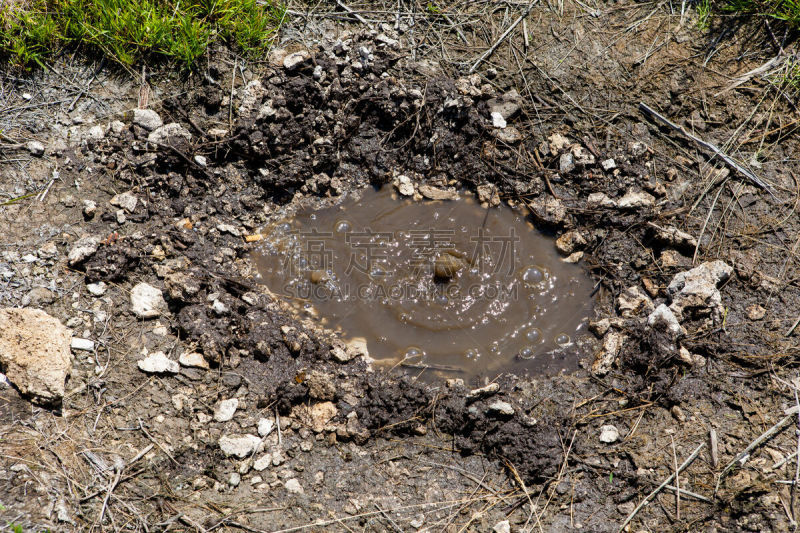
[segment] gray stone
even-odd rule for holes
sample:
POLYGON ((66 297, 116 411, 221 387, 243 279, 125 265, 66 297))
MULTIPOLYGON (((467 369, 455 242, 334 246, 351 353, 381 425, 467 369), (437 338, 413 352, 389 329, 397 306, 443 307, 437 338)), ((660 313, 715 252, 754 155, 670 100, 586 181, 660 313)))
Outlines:
POLYGON ((451 188, 447 189, 442 189, 421 183, 418 188, 423 197, 433 200, 456 200, 459 196, 457 191, 451 188))
POLYGON ((616 361, 627 337, 619 332, 608 331, 604 338, 603 346, 592 365, 592 372, 597 375, 603 376, 609 372, 616 361))
POLYGON ((566 174, 570 172, 575 169, 575 164, 573 154, 569 152, 561 154, 559 161, 559 170, 562 174, 566 174))
POLYGON ((504 520, 497 523, 493 526, 493 533, 510 533, 511 529, 509 520, 504 520))
POLYGON ((506 416, 513 416, 514 412, 513 406, 508 402, 497 400, 488 405, 488 409, 490 413, 506 416))
POLYGON ((618 308, 619 312, 622 317, 629 318, 645 313, 650 313, 654 308, 652 301, 649 296, 643 293, 638 286, 631 286, 620 294, 618 298, 618 308))
POLYGON ((686 311, 689 310, 701 313, 711 314, 714 323, 720 323, 723 311, 720 293, 717 286, 729 278, 734 269, 724 262, 719 260, 704 263, 693 269, 677 274, 667 288, 667 292, 670 296, 672 301, 670 309, 679 321, 684 320, 686 311))
POLYGON ((272 432, 275 427, 275 423, 273 419, 267 418, 261 418, 258 422, 258 434, 262 437, 266 437, 272 432))
POLYGON ((228 482, 232 487, 236 487, 240 484, 241 480, 241 475, 237 472, 233 472, 230 476, 228 482))
POLYGON ((612 157, 601 162, 601 166, 605 171, 609 171, 614 170, 617 166, 615 161, 612 157))
POLYGON ((93 255, 97 251, 100 241, 99 237, 92 236, 88 236, 80 239, 73 245, 68 254, 68 262, 70 266, 75 266, 81 263, 93 255))
POLYGON ((10 309, 0 309, 0 364, 8 380, 16 386, 22 393, 38 403, 51 404, 59 402, 63 397, 65 390, 65 381, 71 371, 70 332, 59 320, 38 309, 10 309))
POLYGON ((273 458, 271 454, 267 453, 254 461, 253 465, 253 469, 259 472, 264 470, 269 467, 272 463, 273 458))
POLYGON ((131 291, 131 301, 133 313, 139 318, 145 319, 158 317, 168 308, 160 290, 146 283, 143 282, 136 285, 131 291))
POLYGON ((71 349, 78 351, 87 351, 91 352, 94 350, 95 344, 93 340, 76 337, 72 337, 70 345, 71 349))
POLYGON ((191 134, 178 123, 170 123, 159 127, 153 131, 148 136, 148 142, 155 144, 164 144, 170 139, 176 137, 184 137, 187 141, 191 140, 191 134))
POLYGON ((502 96, 488 100, 487 103, 488 108, 491 115, 499 115, 502 119, 507 120, 516 114, 520 109, 520 96, 517 91, 513 89, 502 96))
POLYGON ((507 144, 515 144, 519 142, 524 138, 522 134, 514 126, 508 126, 502 129, 497 129, 491 130, 491 135, 495 137, 498 140, 507 144))
POLYGON ((661 304, 648 316, 647 321, 648 325, 653 328, 659 330, 664 331, 674 338, 681 334, 682 329, 677 319, 672 311, 665 304, 661 304))
POLYGON ((283 60, 283 64, 284 68, 290 71, 295 70, 309 60, 311 56, 308 51, 302 50, 297 52, 291 53, 285 56, 283 60))
POLYGON ((600 428, 600 433, 599 440, 604 443, 609 444, 616 442, 619 438, 619 432, 617 428, 613 425, 605 425, 600 428))
POLYGON ((261 444, 261 439, 254 435, 245 434, 247 435, 224 435, 220 437, 218 442, 221 450, 227 456, 234 456, 242 459, 257 451, 261 444))
POLYGON ((179 357, 179 362, 181 366, 188 367, 207 369, 206 370, 210 368, 208 363, 203 356, 203 355, 197 352, 184 352, 179 357))
POLYGON ((626 210, 639 208, 652 207, 655 203, 655 198, 651 195, 643 191, 628 191, 617 203, 617 207, 621 209, 626 209, 626 210))
POLYGON ((285 483, 285 487, 288 492, 295 494, 303 494, 304 490, 299 482, 296 478, 289 478, 285 483))
POLYGON ((177 362, 168 358, 161 350, 148 355, 143 359, 137 362, 138 368, 144 372, 148 373, 159 374, 165 373, 174 374, 179 372, 180 368, 177 362))
POLYGON ((148 131, 153 131, 162 126, 163 122, 158 113, 150 109, 134 109, 132 112, 132 122, 148 131))
POLYGON ((214 410, 214 420, 218 422, 226 422, 232 419, 238 407, 239 400, 236 398, 219 401, 214 410))
POLYGON ((114 196, 110 201, 111 205, 122 208, 129 213, 133 213, 138 203, 138 198, 129 191, 114 196))
POLYGON ((38 141, 29 141, 25 146, 30 154, 36 157, 40 157, 44 155, 45 149, 44 145, 38 141))
POLYGON ((98 297, 104 295, 107 289, 107 285, 102 281, 95 283, 87 284, 86 287, 89 293, 93 295, 98 297))

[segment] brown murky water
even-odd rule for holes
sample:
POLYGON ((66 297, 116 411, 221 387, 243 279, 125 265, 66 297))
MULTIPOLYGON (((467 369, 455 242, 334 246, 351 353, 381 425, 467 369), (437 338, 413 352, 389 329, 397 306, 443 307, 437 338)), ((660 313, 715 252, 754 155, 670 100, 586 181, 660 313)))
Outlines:
POLYGON ((349 198, 332 207, 298 212, 293 218, 271 227, 254 255, 262 281, 273 292, 318 318, 325 327, 340 331, 344 338, 365 338, 371 358, 412 368, 424 368, 475 375, 511 368, 536 373, 550 373, 577 368, 575 341, 583 333, 592 305, 592 281, 582 267, 561 261, 552 240, 533 228, 524 209, 507 207, 482 208, 471 195, 462 195, 458 200, 417 202, 400 198, 387 186, 379 191, 367 190, 358 198, 349 198))

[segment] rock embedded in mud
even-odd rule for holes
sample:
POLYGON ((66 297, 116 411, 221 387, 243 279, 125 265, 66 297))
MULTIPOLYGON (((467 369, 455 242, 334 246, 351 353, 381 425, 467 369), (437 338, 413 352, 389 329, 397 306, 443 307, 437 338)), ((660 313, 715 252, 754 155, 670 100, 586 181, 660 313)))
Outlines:
POLYGON ((229 399, 220 401, 215 407, 213 416, 215 421, 220 422, 226 422, 232 419, 239 405, 239 400, 236 398, 229 399))
POLYGON ((509 520, 504 520, 497 523, 493 526, 493 533, 511 533, 511 528, 509 520))
POLYGON ((619 432, 615 425, 605 425, 600 428, 600 433, 599 440, 604 443, 609 444, 616 442, 619 438, 619 432))
POLYGON ((160 290, 146 283, 142 282, 133 287, 130 298, 133 312, 138 318, 146 319, 158 317, 168 308, 160 290))
POLYGON ((261 439, 254 435, 247 434, 245 435, 224 435, 220 437, 218 443, 223 453, 227 456, 234 456, 238 458, 243 459, 255 452, 261 447, 262 443, 261 439))
POLYGON ((134 109, 131 113, 131 120, 133 124, 137 125, 150 132, 155 130, 163 125, 163 121, 158 113, 151 109, 134 109))
POLYGON ((179 362, 181 366, 192 368, 200 368, 206 370, 210 368, 209 364, 203 356, 203 355, 197 352, 184 352, 179 357, 179 362))
POLYGON ((500 97, 494 98, 487 101, 487 105, 489 109, 490 115, 498 114, 502 119, 507 120, 519 112, 521 98, 519 94, 516 90, 512 89, 500 97))
POLYGON ((426 198, 432 200, 446 201, 447 200, 457 200, 459 197, 458 192, 454 189, 442 189, 425 184, 421 184, 418 188, 421 195, 426 198))
POLYGON ((289 493, 296 494, 303 494, 304 490, 299 482, 296 478, 291 478, 286 481, 284 486, 289 493))
POLYGON ((71 356, 70 351, 71 335, 69 330, 57 319, 39 309, 0 309, 0 365, 8 380, 16 386, 23 395, 30 396, 34 402, 42 404, 53 404, 62 400, 65 390, 65 381, 71 370, 71 356))
POLYGON ((445 252, 438 254, 434 262, 434 277, 440 281, 448 281, 455 277, 460 270, 464 268, 464 263, 460 258, 456 257, 449 253, 445 252))
POLYGON ((655 204, 655 198, 651 195, 643 191, 634 191, 630 190, 617 202, 618 209, 628 210, 640 208, 651 207, 655 204))
POLYGON ((763 319, 766 313, 766 309, 760 305, 754 304, 747 307, 747 315, 750 320, 757 321, 763 319))
POLYGON ((161 350, 148 355, 143 359, 137 362, 138 368, 144 372, 154 374, 165 374, 163 373, 175 374, 179 372, 180 368, 178 362, 170 359, 161 350))
POLYGON ((606 333, 601 351, 598 353, 592 366, 592 372, 597 375, 601 376, 605 375, 610 371, 617 359, 627 337, 619 332, 610 331, 606 333))
POLYGON ((677 274, 667 288, 667 292, 670 296, 672 301, 670 308, 680 322, 687 318, 685 314, 689 311, 701 314, 710 314, 715 324, 721 321, 723 311, 720 292, 717 287, 721 283, 728 279, 733 272, 733 268, 721 260, 704 263, 697 267, 688 271, 677 274))
POLYGON ((683 330, 675 316, 668 306, 664 304, 661 304, 648 316, 647 321, 648 325, 653 328, 665 332, 674 339, 683 332, 683 330))
POLYGON ((502 142, 508 144, 515 144, 519 142, 524 138, 517 128, 512 126, 508 126, 502 129, 495 129, 490 132, 493 137, 502 142))
POLYGON ((191 141, 191 134, 184 127, 177 123, 169 123, 157 128, 148 135, 148 142, 155 144, 165 144, 174 138, 181 137, 188 141, 191 141))
POLYGON ((535 221, 541 224, 551 226, 556 226, 561 224, 565 221, 567 214, 566 208, 560 200, 551 196, 541 196, 531 200, 529 203, 531 214, 535 221))
POLYGON ((493 402, 488 405, 488 409, 489 413, 496 415, 505 416, 514 416, 514 411, 513 407, 509 402, 498 400, 493 402))
POLYGON ((275 427, 275 423, 273 419, 269 418, 261 418, 258 422, 257 427, 258 433, 262 438, 268 436, 272 431, 275 427))
POLYGON ((476 189, 477 195, 480 202, 494 207, 500 204, 500 199, 497 187, 493 184, 484 184, 478 186, 476 189))
POLYGON ((309 52, 304 50, 288 54, 284 57, 282 63, 284 68, 290 71, 296 70, 306 62, 310 60, 311 56, 309 52))
POLYGON ((573 230, 565 233, 556 240, 556 247, 563 255, 568 256, 574 253, 574 252, 583 248, 587 245, 587 241, 581 233, 573 230))
POLYGON ((106 283, 102 281, 98 281, 100 282, 87 284, 86 287, 89 293, 94 296, 99 297, 104 295, 107 289, 106 283))
POLYGON ((616 207, 617 203, 605 194, 606 193, 599 192, 595 193, 591 193, 587 198, 587 208, 591 209, 599 207, 616 207))
POLYGON ((654 307, 652 301, 649 296, 643 293, 638 286, 631 286, 620 294, 618 298, 618 310, 621 316, 625 318, 631 318, 640 314, 653 312, 654 307))
POLYGON ((25 146, 30 154, 36 157, 40 157, 44 155, 45 151, 45 147, 41 142, 37 141, 29 141, 25 146))
POLYGON ((132 192, 128 191, 123 193, 115 195, 110 201, 111 205, 122 208, 129 213, 133 213, 138 203, 138 199, 132 192))
POLYGON ((397 189, 400 194, 404 196, 413 196, 415 191, 414 186, 409 177, 405 175, 399 175, 394 181, 394 185, 397 189))
POLYGON ((100 238, 93 236, 87 236, 77 240, 68 253, 68 263, 70 266, 74 266, 78 265, 96 253, 100 242, 100 238))

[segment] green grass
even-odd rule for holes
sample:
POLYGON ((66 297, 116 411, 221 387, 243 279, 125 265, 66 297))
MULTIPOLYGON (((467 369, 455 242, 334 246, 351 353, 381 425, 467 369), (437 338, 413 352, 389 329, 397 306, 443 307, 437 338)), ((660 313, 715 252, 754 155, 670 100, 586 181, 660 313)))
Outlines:
POLYGON ((792 31, 800 29, 800 0, 695 0, 695 7, 698 17, 698 26, 702 31, 710 28, 712 17, 716 14, 725 13, 729 15, 750 17, 771 20, 779 25, 783 24, 792 31))
POLYGON ((261 5, 255 0, 22 0, 15 2, 0 2, 0 55, 13 64, 26 67, 36 64, 43 66, 46 59, 67 47, 81 47, 89 52, 103 55, 123 65, 132 66, 144 59, 155 58, 171 60, 186 68, 191 68, 213 42, 222 40, 247 56, 257 56, 266 50, 285 16, 285 8, 276 0, 261 5))

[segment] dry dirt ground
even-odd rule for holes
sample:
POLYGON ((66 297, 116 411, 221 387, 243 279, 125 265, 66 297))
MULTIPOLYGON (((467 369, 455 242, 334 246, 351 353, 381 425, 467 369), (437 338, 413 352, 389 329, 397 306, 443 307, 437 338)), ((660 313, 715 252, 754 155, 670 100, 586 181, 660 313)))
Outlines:
POLYGON ((91 351, 75 350, 66 396, 57 407, 38 407, 3 380, 0 390, 0 527, 37 531, 569 531, 784 531, 795 528, 797 463, 797 380, 798 258, 796 96, 780 77, 793 44, 754 24, 731 19, 702 32, 688 6, 624 1, 604 4, 457 4, 439 13, 430 5, 351 5, 349 12, 294 5, 280 44, 263 63, 248 63, 219 49, 194 76, 142 78, 65 58, 45 74, 2 73, 0 92, 0 306, 42 308, 95 346, 91 351), (377 372, 330 335, 294 317, 254 283, 247 236, 299 203, 334 199, 357 188, 391 183, 400 173, 428 185, 495 186, 503 199, 528 203, 538 226, 566 239, 596 280, 596 342, 574 375, 527 377, 495 374, 464 383, 377 372), (769 193, 710 151, 640 111, 639 101, 735 158, 768 184, 769 193), (143 282, 162 290, 168 306, 155 318, 141 319, 131 312, 131 288, 143 282), (145 373, 136 362, 158 351, 173 359, 200 352, 211 368, 181 366, 177 372, 145 373), (490 100, 517 90, 520 109, 502 130, 492 126, 490 100), (675 276, 715 260, 718 273, 692 294, 675 276), (154 109, 170 129, 157 137, 129 113, 136 108, 154 109), (658 304, 671 305, 680 324, 647 323, 658 304), (71 263, 67 254, 84 238, 95 236, 94 251, 71 263), (528 14, 483 62, 475 63, 524 14, 528 14), (771 69, 741 77, 779 55, 771 69), (31 140, 42 142, 44 154, 31 154, 31 140))

